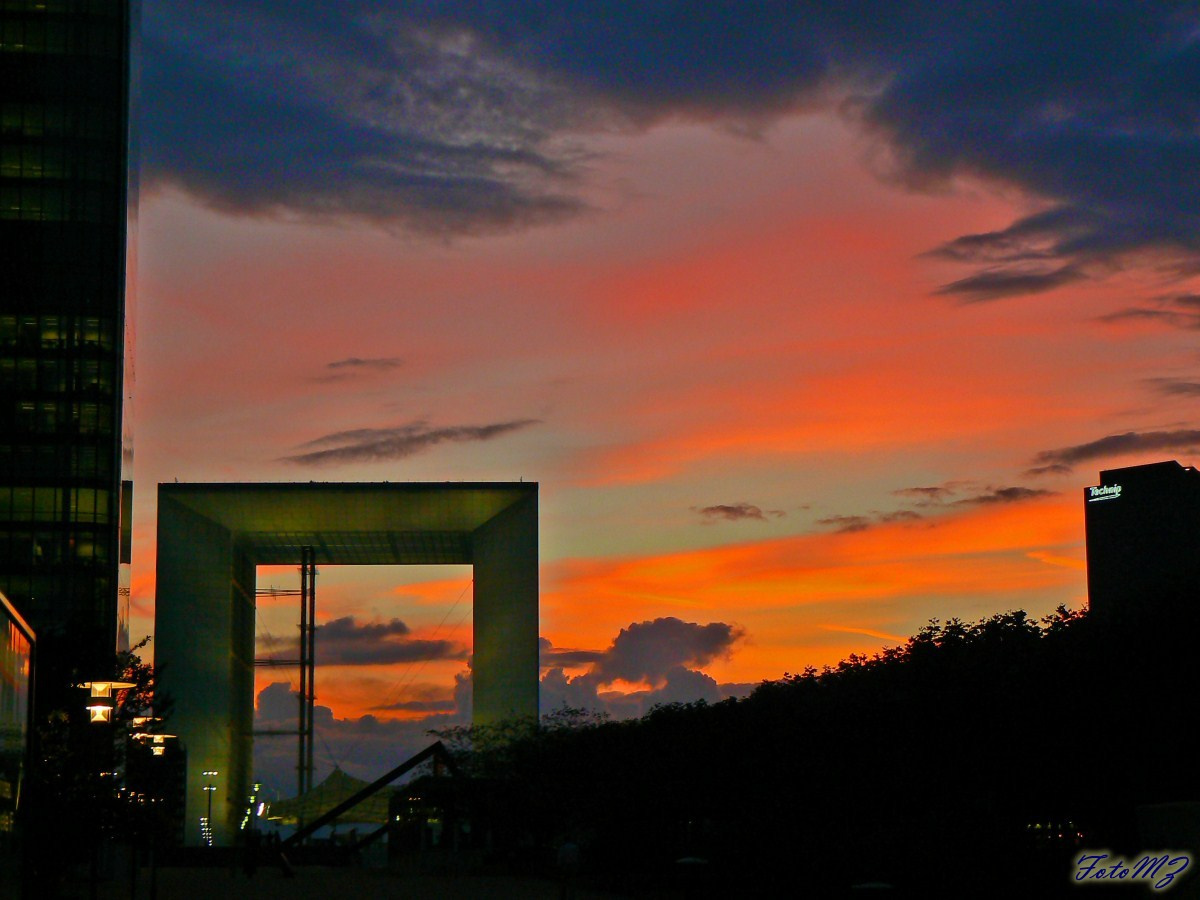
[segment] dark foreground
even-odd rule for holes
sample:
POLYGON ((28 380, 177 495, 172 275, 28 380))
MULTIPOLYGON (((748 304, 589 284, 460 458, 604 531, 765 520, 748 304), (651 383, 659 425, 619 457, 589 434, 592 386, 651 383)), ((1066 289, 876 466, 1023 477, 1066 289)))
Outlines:
MULTIPOLYGON (((492 900, 560 900, 562 887, 549 879, 502 876, 469 876, 402 874, 382 869, 306 866, 297 868, 293 877, 285 877, 276 869, 261 869, 251 878, 239 870, 211 868, 159 867, 153 885, 149 869, 141 869, 133 886, 127 876, 100 881, 96 887, 96 900, 150 900, 155 894, 158 900, 235 900, 363 900, 475 900, 482 897, 492 900)), ((60 897, 83 900, 92 896, 90 883, 75 883, 62 886, 60 897)), ((614 896, 580 886, 566 896, 581 900, 608 900, 614 896)), ((0 899, 9 900, 10 895, 0 886, 0 899)))

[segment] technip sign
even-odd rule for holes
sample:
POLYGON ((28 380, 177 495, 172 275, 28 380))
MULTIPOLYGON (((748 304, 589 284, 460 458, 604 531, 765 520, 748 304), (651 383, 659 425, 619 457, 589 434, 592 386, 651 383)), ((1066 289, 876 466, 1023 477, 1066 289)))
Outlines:
POLYGON ((1122 491, 1122 486, 1118 484, 1093 487, 1088 488, 1088 502, 1094 502, 1115 500, 1120 498, 1122 491))

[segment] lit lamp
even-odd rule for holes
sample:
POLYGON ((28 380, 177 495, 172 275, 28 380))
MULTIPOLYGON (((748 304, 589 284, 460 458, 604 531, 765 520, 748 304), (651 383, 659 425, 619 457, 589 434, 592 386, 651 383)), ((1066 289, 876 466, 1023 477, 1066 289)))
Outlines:
POLYGON ((90 715, 89 721, 93 723, 110 723, 115 700, 114 691, 131 689, 137 685, 129 682, 108 680, 106 681, 94 681, 82 683, 79 687, 90 690, 90 702, 87 707, 90 715))
POLYGON ((157 756, 163 756, 165 752, 166 740, 171 738, 175 738, 175 735, 161 734, 153 735, 151 746, 152 755, 157 756))
POLYGON ((142 744, 149 744, 153 756, 164 756, 167 740, 176 738, 176 735, 144 732, 135 732, 130 736, 132 740, 136 741, 142 744))

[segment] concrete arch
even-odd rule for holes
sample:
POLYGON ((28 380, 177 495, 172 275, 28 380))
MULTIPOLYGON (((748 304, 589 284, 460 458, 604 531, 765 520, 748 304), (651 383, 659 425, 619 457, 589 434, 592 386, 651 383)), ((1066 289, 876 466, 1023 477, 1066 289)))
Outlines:
POLYGON ((222 772, 213 810, 215 841, 221 845, 232 841, 242 800, 248 795, 252 756, 255 566, 299 563, 303 547, 313 547, 317 565, 471 564, 474 568, 473 719, 484 724, 512 716, 538 715, 538 536, 536 483, 316 483, 180 484, 159 484, 155 645, 155 663, 164 664, 160 687, 176 701, 170 726, 187 748, 185 840, 190 844, 200 843, 199 808, 205 800, 203 771, 222 772))

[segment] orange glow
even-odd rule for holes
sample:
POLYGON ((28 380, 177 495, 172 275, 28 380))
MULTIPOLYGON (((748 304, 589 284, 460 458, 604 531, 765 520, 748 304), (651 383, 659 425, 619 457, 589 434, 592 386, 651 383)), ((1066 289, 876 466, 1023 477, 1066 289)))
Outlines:
POLYGON ((669 614, 697 622, 717 620, 737 623, 748 630, 747 647, 709 670, 732 681, 780 677, 783 671, 835 663, 851 652, 868 652, 911 635, 931 616, 973 618, 1006 608, 1025 608, 1035 615, 1047 613, 1059 602, 1074 606, 1083 587, 1076 568, 1045 564, 1046 559, 1069 558, 1062 551, 1079 543, 1079 514, 1074 498, 1053 497, 1022 503, 966 508, 926 520, 878 525, 856 533, 816 533, 656 556, 564 561, 548 569, 543 597, 543 630, 564 646, 597 646, 596 635, 611 635, 630 622, 669 614))

